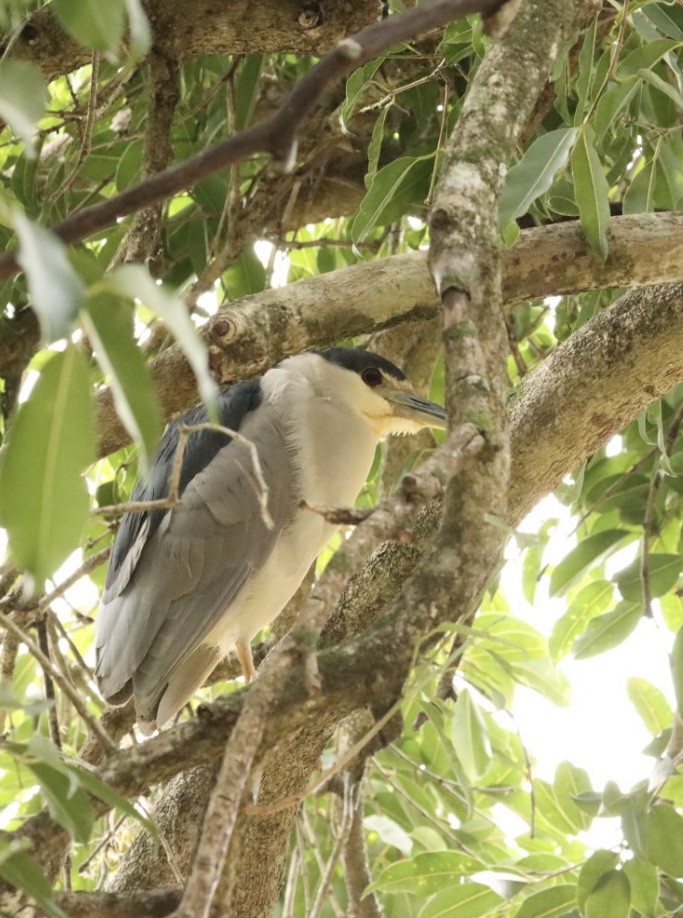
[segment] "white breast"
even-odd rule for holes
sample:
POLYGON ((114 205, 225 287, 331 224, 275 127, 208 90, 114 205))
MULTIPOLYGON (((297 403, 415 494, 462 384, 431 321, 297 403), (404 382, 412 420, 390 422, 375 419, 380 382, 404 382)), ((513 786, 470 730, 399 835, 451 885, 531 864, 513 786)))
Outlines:
MULTIPOLYGON (((265 397, 279 404, 285 424, 285 435, 298 473, 300 497, 309 504, 336 507, 352 505, 364 483, 371 468, 378 439, 359 415, 339 401, 311 391, 310 380, 282 374, 276 368, 264 377, 265 397), (283 400, 287 406, 286 412, 282 408, 283 400)), ((223 618, 207 638, 207 642, 219 645, 223 653, 229 652, 237 639, 249 640, 276 617, 298 588, 310 566, 334 533, 336 527, 326 522, 321 515, 301 508, 288 528, 282 531, 270 556, 262 568, 251 576, 223 618)))

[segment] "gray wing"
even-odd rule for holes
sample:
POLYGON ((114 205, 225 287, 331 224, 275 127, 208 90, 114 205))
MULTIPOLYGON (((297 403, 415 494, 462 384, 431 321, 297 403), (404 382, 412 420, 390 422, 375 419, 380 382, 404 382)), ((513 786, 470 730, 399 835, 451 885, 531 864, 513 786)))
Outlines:
POLYGON ((262 472, 268 484, 268 507, 275 524, 273 531, 267 527, 261 511, 250 451, 244 444, 231 440, 187 483, 179 506, 163 514, 154 527, 148 519, 139 526, 105 590, 96 628, 97 676, 103 697, 120 704, 134 692, 139 713, 151 718, 171 675, 199 646, 226 611, 252 573, 265 563, 279 534, 296 510, 294 474, 285 440, 268 406, 261 408, 256 424, 253 412, 248 414, 239 432, 253 442, 261 457, 262 472))

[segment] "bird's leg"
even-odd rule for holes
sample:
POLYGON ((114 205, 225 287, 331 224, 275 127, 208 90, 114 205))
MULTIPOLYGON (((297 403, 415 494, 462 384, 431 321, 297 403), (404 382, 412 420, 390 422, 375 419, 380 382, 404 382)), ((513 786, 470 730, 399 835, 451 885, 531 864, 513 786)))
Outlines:
POLYGON ((247 683, 251 682, 255 676, 256 672, 253 661, 252 653, 249 641, 238 639, 235 643, 237 654, 245 681, 247 683))

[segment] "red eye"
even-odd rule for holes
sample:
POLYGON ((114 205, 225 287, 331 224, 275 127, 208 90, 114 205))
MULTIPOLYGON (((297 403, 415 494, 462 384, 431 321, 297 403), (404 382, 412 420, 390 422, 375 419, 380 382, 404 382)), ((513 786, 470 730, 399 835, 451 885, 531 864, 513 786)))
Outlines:
POLYGON ((381 385, 383 378, 379 369, 370 367, 362 371, 361 376, 362 380, 369 386, 373 388, 381 385))

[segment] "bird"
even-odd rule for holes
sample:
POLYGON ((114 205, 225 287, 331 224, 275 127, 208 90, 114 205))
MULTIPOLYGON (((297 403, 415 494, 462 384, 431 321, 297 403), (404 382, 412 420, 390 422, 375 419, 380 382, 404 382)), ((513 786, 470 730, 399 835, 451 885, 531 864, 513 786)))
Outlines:
POLYGON ((220 428, 208 424, 207 408, 198 405, 168 425, 146 475, 135 485, 132 502, 167 500, 176 465, 180 470, 175 503, 124 513, 115 538, 96 622, 96 677, 100 693, 109 705, 123 705, 133 696, 137 723, 143 735, 150 735, 179 712, 224 656, 235 648, 246 682, 255 676, 250 644, 253 637, 278 616, 337 527, 310 506, 349 507, 356 499, 370 471, 378 443, 389 434, 413 434, 426 427, 446 427, 446 413, 441 406, 416 394, 402 370, 386 358, 361 348, 337 347, 307 351, 284 359, 261 376, 231 385, 217 397, 220 428), (181 458, 176 460, 183 428, 186 436, 181 458))

